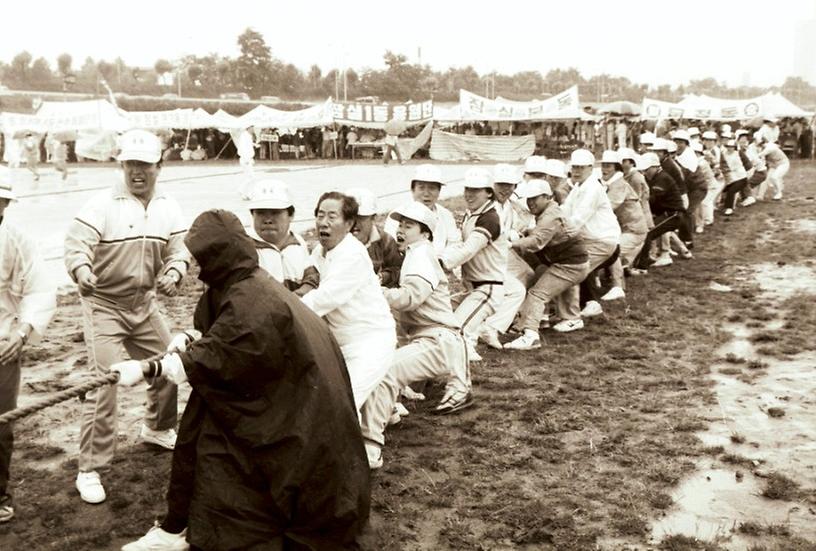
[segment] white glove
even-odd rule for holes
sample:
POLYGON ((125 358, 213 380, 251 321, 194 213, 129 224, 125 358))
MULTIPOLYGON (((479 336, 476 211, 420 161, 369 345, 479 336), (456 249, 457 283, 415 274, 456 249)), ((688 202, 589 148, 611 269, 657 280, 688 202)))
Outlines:
POLYGON ((177 353, 173 353, 162 358, 161 363, 162 374, 166 376, 169 380, 178 385, 187 381, 188 380, 180 357, 177 353))
POLYGON ((683 203, 684 209, 688 209, 689 205, 689 200, 687 194, 682 194, 681 198, 683 203))
POLYGON ((511 229, 508 234, 508 238, 511 243, 515 242, 521 238, 520 234, 514 229, 511 229))
POLYGON ((110 366, 111 371, 117 372, 120 376, 117 384, 121 386, 132 386, 144 380, 144 377, 141 362, 136 360, 126 360, 128 361, 118 362, 110 366))

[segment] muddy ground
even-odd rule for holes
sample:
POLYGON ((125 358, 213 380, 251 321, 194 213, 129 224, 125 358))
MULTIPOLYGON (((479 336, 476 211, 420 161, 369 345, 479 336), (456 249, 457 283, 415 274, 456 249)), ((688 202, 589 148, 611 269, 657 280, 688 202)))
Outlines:
MULTIPOLYGON (((816 550, 816 322, 816 165, 793 164, 785 201, 755 205, 717 223, 698 238, 694 257, 628 282, 627 298, 607 307, 605 315, 588 322, 586 330, 564 335, 544 332, 542 350, 527 353, 484 351, 485 361, 473 368, 476 406, 460 415, 440 418, 427 414, 440 396, 440 386, 430 386, 427 402, 405 403, 412 413, 389 431, 384 468, 374 475, 370 528, 361 541, 364 550, 508 549, 699 549, 816 550)), ((136 442, 145 395, 137 386, 120 396, 119 454, 104 476, 109 499, 98 507, 81 503, 74 488, 80 402, 73 400, 19 421, 12 473, 18 518, 0 529, 0 550, 109 550, 141 535, 164 510, 163 499, 171 455, 136 442)), ((71 295, 62 297, 59 312, 44 341, 26 352, 21 404, 81 382, 86 362, 77 299, 71 295)), ((163 301, 173 328, 186 328, 201 285, 188 278, 181 297, 163 301)))

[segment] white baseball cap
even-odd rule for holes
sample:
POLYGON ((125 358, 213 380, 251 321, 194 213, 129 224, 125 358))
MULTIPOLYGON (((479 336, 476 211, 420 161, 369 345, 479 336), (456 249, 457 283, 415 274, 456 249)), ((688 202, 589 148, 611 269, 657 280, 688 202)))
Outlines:
POLYGON ((595 158, 593 154, 589 150, 583 149, 577 149, 572 152, 570 159, 570 166, 594 166, 595 158))
POLYGON ((777 123, 778 122, 778 118, 777 117, 770 115, 768 115, 763 118, 763 122, 777 123))
POLYGON ((442 179, 442 173, 439 167, 429 164, 421 164, 416 168, 414 176, 411 181, 412 184, 418 181, 436 183, 441 185, 445 184, 442 179))
POLYGON ((677 151, 678 147, 676 143, 672 140, 667 140, 666 146, 667 150, 669 153, 673 153, 677 151))
POLYGON ((685 141, 690 144, 691 138, 688 131, 681 129, 675 131, 672 135, 672 140, 681 140, 685 141))
POLYGON ((263 209, 287 209, 293 206, 288 190, 287 184, 282 181, 273 179, 263 179, 254 183, 250 195, 250 199, 249 206, 250 210, 263 209))
POLYGON ((736 142, 734 139, 730 139, 726 141, 725 146, 728 147, 736 148, 736 142))
POLYGON ((162 149, 160 139, 153 133, 143 130, 131 130, 123 134, 119 139, 120 152, 117 158, 118 161, 124 161, 135 160, 150 163, 157 163, 161 158, 162 149))
POLYGON ((493 182, 490 174, 487 169, 475 167, 467 170, 464 176, 464 188, 483 189, 492 189, 493 182))
POLYGON ((0 166, 0 198, 4 198, 15 202, 16 197, 12 189, 12 175, 11 170, 3 166, 0 166))
POLYGON ((639 143, 649 145, 653 144, 657 138, 655 134, 651 132, 644 132, 639 137, 639 143))
POLYGON ((688 129, 688 133, 690 137, 698 136, 700 135, 700 131, 698 127, 689 127, 688 129))
POLYGON ((543 173, 546 160, 547 160, 545 156, 532 156, 525 159, 524 172, 527 173, 543 173))
POLYGON ((717 133, 713 131, 709 130, 707 131, 706 131, 702 134, 702 138, 705 140, 717 140, 718 138, 717 133))
POLYGON ((376 197, 369 189, 360 187, 348 189, 345 193, 345 195, 353 197, 358 203, 358 216, 374 216, 377 212, 376 197))
POLYGON ((694 152, 701 153, 705 150, 701 142, 695 141, 693 141, 690 146, 694 152))
POLYGON ((651 146, 649 147, 649 151, 669 151, 670 144, 674 144, 671 141, 663 138, 656 138, 651 146))
POLYGON ((518 188, 516 192, 519 197, 524 199, 529 198, 537 197, 541 195, 547 195, 552 196, 553 194, 552 190, 549 184, 546 180, 538 179, 531 179, 521 184, 518 188))
POLYGON ((567 172, 565 163, 563 161, 555 159, 547 159, 543 169, 544 174, 559 178, 567 178, 567 172))
POLYGON ((640 156, 637 160, 637 169, 640 171, 644 171, 649 168, 654 167, 660 167, 660 161, 655 153, 648 152, 640 156))
POLYGON ((493 178, 495 183, 514 184, 518 184, 520 180, 520 176, 517 168, 508 164, 501 163, 494 166, 493 171, 493 178))
POLYGON ((634 163, 637 159, 637 154, 632 148, 623 147, 618 149, 617 153, 621 162, 624 160, 629 160, 634 163))
POLYGON ((750 136, 750 132, 748 130, 742 129, 738 129, 735 133, 735 139, 737 139, 737 140, 742 136, 750 136))
POLYGON ((431 232, 435 231, 437 220, 436 214, 423 204, 415 201, 397 207, 390 213, 389 217, 395 220, 400 221, 403 217, 424 224, 429 228, 431 232))
POLYGON ((616 164, 621 162, 620 156, 618 152, 611 150, 605 150, 602 155, 601 163, 614 163, 616 164))

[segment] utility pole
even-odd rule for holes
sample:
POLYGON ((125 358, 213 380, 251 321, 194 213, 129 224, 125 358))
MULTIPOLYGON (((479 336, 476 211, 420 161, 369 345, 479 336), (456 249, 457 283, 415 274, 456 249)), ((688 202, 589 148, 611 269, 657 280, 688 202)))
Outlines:
POLYGON ((340 94, 339 93, 339 70, 335 70, 335 98, 339 99, 340 94))
POLYGON ((347 70, 345 67, 343 70, 343 100, 348 102, 347 97, 348 80, 347 77, 347 70))

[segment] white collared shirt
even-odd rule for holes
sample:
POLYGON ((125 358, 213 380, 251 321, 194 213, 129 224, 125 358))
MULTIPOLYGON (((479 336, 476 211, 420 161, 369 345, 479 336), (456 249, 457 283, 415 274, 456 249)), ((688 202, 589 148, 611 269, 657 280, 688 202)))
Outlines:
POLYGON ((597 178, 590 176, 587 180, 574 186, 561 207, 570 221, 579 231, 583 238, 594 241, 619 243, 621 232, 619 224, 613 211, 605 188, 597 178))
POLYGON ((303 302, 318 315, 325 318, 335 338, 341 347, 360 340, 365 337, 374 338, 385 333, 395 334, 395 323, 381 289, 366 247, 357 239, 349 233, 332 249, 324 253, 322 245, 317 244, 312 253, 312 261, 321 276, 319 286, 302 297, 303 302))

